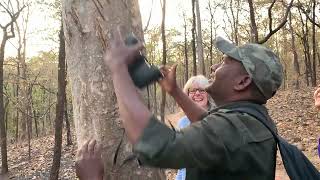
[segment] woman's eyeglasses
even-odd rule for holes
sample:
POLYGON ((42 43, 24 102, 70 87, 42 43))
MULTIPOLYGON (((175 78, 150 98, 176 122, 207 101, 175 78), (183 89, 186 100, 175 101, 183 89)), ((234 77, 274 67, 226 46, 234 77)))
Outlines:
POLYGON ((197 90, 200 94, 204 94, 207 92, 205 90, 201 89, 189 89, 189 94, 193 95, 196 94, 197 90))

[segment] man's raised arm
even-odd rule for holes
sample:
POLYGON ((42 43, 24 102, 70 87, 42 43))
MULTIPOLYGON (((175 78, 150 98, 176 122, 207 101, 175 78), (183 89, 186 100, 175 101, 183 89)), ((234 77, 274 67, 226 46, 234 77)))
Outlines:
POLYGON ((120 115, 129 140, 132 144, 136 143, 142 134, 144 129, 147 125, 152 115, 142 100, 129 74, 128 69, 128 64, 132 63, 137 55, 139 55, 139 52, 144 46, 140 43, 130 47, 126 46, 123 40, 119 29, 114 35, 114 39, 111 43, 111 47, 106 53, 104 57, 104 61, 106 65, 110 69, 115 91, 118 103, 120 115))

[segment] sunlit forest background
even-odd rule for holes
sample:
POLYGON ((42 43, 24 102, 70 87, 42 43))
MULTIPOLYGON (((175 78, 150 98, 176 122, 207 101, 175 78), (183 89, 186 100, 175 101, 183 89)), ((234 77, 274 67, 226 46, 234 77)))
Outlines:
MULTIPOLYGON (((0 0, 0 128, 2 173, 9 173, 14 179, 19 177, 30 178, 58 178, 60 162, 64 168, 59 176, 66 179, 74 178, 74 152, 84 132, 78 129, 82 128, 78 121, 79 107, 75 102, 79 100, 78 94, 73 93, 80 89, 76 81, 72 81, 76 76, 72 62, 68 62, 68 57, 73 56, 71 50, 64 47, 70 47, 75 43, 70 40, 74 25, 68 24, 69 14, 74 19, 75 24, 85 25, 77 27, 83 33, 90 24, 83 23, 85 18, 78 9, 85 8, 89 11, 95 8, 100 9, 92 12, 106 14, 105 6, 113 6, 118 7, 117 0, 111 0, 111 4, 97 0, 93 0, 90 6, 67 1, 51 0, 0 0), (52 153, 47 156, 41 155, 42 161, 35 160, 43 151, 52 153), (70 14, 67 10, 71 5, 73 9, 70 14), (28 161, 33 167, 25 167, 28 161), (46 146, 47 150, 39 150, 46 146), (50 163, 58 158, 57 162, 50 163), (69 39, 64 39, 67 34, 69 39)), ((164 0, 132 0, 124 6, 118 6, 124 10, 130 10, 140 14, 141 28, 139 39, 145 42, 146 49, 145 54, 149 63, 157 66, 178 64, 177 78, 180 88, 193 75, 202 74, 209 77, 210 71, 210 66, 221 61, 222 55, 215 49, 213 44, 215 37, 222 36, 237 45, 241 45, 250 42, 262 44, 274 50, 279 57, 284 68, 284 77, 279 98, 279 103, 287 103, 282 114, 289 114, 300 109, 310 108, 308 116, 300 113, 289 115, 291 119, 308 119, 311 123, 298 125, 304 128, 299 131, 306 131, 309 126, 313 126, 313 134, 305 134, 311 139, 304 141, 304 136, 293 136, 298 132, 298 127, 292 127, 292 132, 280 131, 289 139, 301 146, 308 146, 308 142, 313 143, 310 148, 312 153, 319 134, 319 122, 316 111, 312 107, 312 92, 319 82, 320 50, 320 2, 315 0, 191 0, 168 1, 164 0), (309 105, 293 108, 289 106, 295 96, 302 105, 305 99, 309 105), (139 9, 134 8, 139 3, 139 9), (304 97, 305 93, 311 96, 304 97)), ((158 84, 154 83, 142 91, 149 109, 163 121, 166 117, 176 113, 179 109, 173 99, 169 96, 165 96, 158 84)), ((116 112, 116 104, 108 103, 111 112, 116 112)), ((118 118, 118 114, 114 113, 111 117, 118 118)), ((91 97, 89 92, 83 99, 91 97)), ((298 124, 294 120, 287 123, 298 124)), ((97 16, 97 22, 102 21, 97 16)), ((86 71, 84 68, 76 71, 86 71)), ((277 108, 275 103, 271 108, 277 108)), ((116 142, 114 148, 118 147, 116 142)))

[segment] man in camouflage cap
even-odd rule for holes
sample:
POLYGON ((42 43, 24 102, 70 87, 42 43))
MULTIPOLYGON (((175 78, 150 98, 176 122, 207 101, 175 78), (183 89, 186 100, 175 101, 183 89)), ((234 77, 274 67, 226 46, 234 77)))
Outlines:
POLYGON ((282 75, 282 68, 276 55, 270 50, 258 44, 248 44, 237 47, 222 38, 216 38, 216 47, 225 54, 221 64, 212 66, 211 84, 207 87, 207 91, 215 101, 218 107, 209 113, 191 101, 185 93, 176 85, 176 65, 170 68, 164 67, 162 71, 164 77, 159 84, 174 98, 191 121, 199 121, 180 131, 174 131, 159 121, 147 108, 139 96, 129 75, 127 66, 134 61, 134 57, 142 47, 141 43, 133 47, 127 47, 122 43, 121 35, 117 35, 112 47, 105 56, 105 62, 111 72, 119 107, 120 115, 129 138, 140 161, 144 165, 165 168, 187 168, 186 179, 199 180, 205 179, 232 180, 254 179, 265 180, 275 179, 276 155, 276 142, 268 129, 252 115, 233 110, 238 107, 254 107, 267 115, 267 111, 263 104, 274 95, 281 83, 282 75))
POLYGON ((215 45, 221 52, 235 60, 240 61, 244 67, 246 71, 250 76, 257 87, 264 97, 267 99, 271 98, 281 85, 282 79, 282 67, 278 58, 271 50, 261 45, 251 43, 238 47, 232 44, 220 37, 217 37, 215 41, 215 45))

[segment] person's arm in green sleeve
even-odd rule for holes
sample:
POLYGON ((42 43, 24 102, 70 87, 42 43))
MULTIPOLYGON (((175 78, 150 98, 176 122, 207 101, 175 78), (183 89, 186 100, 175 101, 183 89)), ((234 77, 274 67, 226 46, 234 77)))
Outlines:
MULTIPOLYGON (((176 132, 172 130, 165 125, 161 123, 153 116, 140 139, 134 146, 134 151, 143 165, 165 168, 192 168, 196 167, 202 169, 206 169, 213 168, 217 169, 224 167, 223 163, 227 163, 228 156, 226 148, 221 139, 214 131, 212 128, 213 122, 207 123, 209 122, 203 120, 199 122, 195 123, 181 131, 176 132)), ((216 120, 208 120, 212 122, 216 120)))

